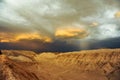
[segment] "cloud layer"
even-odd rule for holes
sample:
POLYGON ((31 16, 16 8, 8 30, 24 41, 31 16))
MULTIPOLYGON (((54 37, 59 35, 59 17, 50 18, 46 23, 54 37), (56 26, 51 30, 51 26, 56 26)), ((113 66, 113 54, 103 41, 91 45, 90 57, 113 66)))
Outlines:
POLYGON ((87 36, 87 31, 83 29, 75 27, 61 27, 63 28, 58 28, 55 33, 55 36, 61 38, 79 38, 77 39, 83 38, 87 36))
MULTIPOLYGON (((18 44, 22 42, 23 45, 21 45, 22 47, 25 43, 23 42, 31 42, 31 44, 38 41, 39 40, 38 44, 44 44, 47 51, 47 48, 52 46, 52 45, 48 45, 58 42, 59 45, 55 45, 53 46, 59 47, 55 49, 61 48, 59 43, 65 43, 66 45, 73 45, 80 49, 88 49, 91 41, 95 40, 95 42, 107 40, 112 38, 116 38, 120 37, 120 9, 119 0, 78 0, 28 0, 1 0, 0 3, 0 36, 1 42, 13 44, 14 43, 18 44), (75 44, 70 44, 73 43, 75 44)), ((40 49, 40 45, 39 47, 36 47, 36 49, 40 49)), ((34 47, 38 45, 34 44, 34 47)))

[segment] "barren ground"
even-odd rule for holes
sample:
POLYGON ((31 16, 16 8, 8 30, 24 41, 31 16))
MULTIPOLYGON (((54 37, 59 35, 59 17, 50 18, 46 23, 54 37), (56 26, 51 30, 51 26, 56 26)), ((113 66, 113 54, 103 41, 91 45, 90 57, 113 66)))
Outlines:
POLYGON ((0 56, 0 80, 120 80, 120 49, 101 49, 97 50, 93 50, 83 51, 73 52, 54 54, 56 53, 45 53, 37 54, 31 51, 26 51, 8 50, 4 50, 2 51, 3 55, 0 56))

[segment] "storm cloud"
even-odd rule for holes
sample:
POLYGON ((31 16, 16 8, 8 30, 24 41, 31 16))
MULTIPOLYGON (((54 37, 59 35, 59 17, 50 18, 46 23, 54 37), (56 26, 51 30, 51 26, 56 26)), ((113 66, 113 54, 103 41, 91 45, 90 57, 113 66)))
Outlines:
POLYGON ((75 51, 79 51, 80 49, 76 42, 72 43, 69 43, 65 41, 55 40, 53 40, 55 41, 50 43, 46 43, 42 41, 41 41, 38 39, 35 39, 31 40, 22 40, 18 42, 8 42, 10 43, 6 42, 0 43, 0 47, 1 49, 5 49, 12 50, 10 49, 21 50, 31 50, 39 53, 40 52, 67 52, 70 51, 68 52, 75 51))
MULTIPOLYGON (((103 45, 105 41, 107 43, 116 41, 116 39, 120 37, 120 7, 119 0, 67 0, 0 0, 0 38, 2 43, 1 44, 1 49, 22 49, 42 51, 72 51, 84 49, 91 49, 91 47, 91 46, 95 46, 93 47, 92 48, 99 48, 106 47, 106 46, 111 48, 111 46, 107 46, 107 44, 103 45), (97 44, 96 47, 94 44, 97 44), (11 46, 15 46, 16 47, 11 47, 11 46), (94 39, 94 43, 92 42, 94 39), (97 47, 98 44, 99 47, 97 47)), ((115 45, 114 46, 112 42, 112 48, 119 48, 119 46, 115 45)))

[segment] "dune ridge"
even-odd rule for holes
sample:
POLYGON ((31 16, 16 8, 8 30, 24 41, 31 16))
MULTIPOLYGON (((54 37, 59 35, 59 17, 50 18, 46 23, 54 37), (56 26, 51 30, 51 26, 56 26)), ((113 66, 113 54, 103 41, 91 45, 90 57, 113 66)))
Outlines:
POLYGON ((3 55, 0 56, 0 80, 120 80, 120 49, 100 49, 96 50, 88 50, 72 52, 60 53, 54 53, 50 52, 37 54, 34 52, 30 51, 6 50, 2 50, 3 55))

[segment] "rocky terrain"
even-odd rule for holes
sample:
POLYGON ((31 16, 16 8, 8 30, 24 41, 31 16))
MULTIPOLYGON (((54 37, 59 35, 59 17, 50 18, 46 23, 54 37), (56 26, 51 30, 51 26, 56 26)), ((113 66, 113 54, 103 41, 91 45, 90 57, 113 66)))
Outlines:
POLYGON ((26 51, 8 50, 3 50, 2 53, 4 54, 0 55, 0 80, 120 80, 120 49, 100 49, 98 50, 90 50, 74 52, 60 53, 45 53, 37 54, 34 52, 30 51, 26 51))

